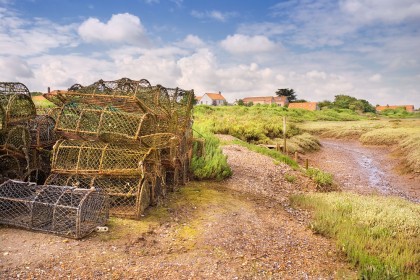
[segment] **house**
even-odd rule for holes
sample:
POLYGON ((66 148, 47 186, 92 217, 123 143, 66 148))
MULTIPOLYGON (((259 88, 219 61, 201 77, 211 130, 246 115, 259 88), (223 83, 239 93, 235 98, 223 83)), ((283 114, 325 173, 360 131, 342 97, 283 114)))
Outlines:
POLYGON ((254 105, 257 104, 276 104, 279 106, 283 106, 283 107, 289 103, 288 98, 285 96, 274 96, 276 97, 270 96, 262 96, 260 97, 249 97, 243 98, 243 100, 244 104, 248 104, 252 102, 254 105))
POLYGON ((408 112, 414 112, 414 105, 387 105, 385 106, 376 106, 376 111, 379 112, 384 110, 389 109, 406 108, 404 109, 408 112))
POLYGON ((296 103, 290 103, 288 107, 290 109, 303 109, 307 110, 312 111, 320 110, 319 106, 317 102, 300 102, 296 103))
POLYGON ((212 105, 215 106, 223 105, 226 103, 226 99, 223 96, 219 90, 219 93, 206 93, 202 96, 200 97, 196 97, 197 103, 198 104, 212 105))

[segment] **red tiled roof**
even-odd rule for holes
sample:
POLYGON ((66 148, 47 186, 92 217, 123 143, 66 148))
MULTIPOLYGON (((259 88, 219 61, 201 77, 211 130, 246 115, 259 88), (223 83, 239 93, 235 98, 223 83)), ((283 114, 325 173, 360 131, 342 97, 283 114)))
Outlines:
POLYGON ((203 96, 195 96, 195 100, 200 101, 202 97, 203 96))
POLYGON ((303 102, 299 103, 289 103, 288 108, 293 109, 303 109, 313 111, 317 110, 317 102, 303 102))
POLYGON ((206 93, 206 94, 210 99, 215 100, 225 100, 225 99, 222 95, 221 93, 206 93))

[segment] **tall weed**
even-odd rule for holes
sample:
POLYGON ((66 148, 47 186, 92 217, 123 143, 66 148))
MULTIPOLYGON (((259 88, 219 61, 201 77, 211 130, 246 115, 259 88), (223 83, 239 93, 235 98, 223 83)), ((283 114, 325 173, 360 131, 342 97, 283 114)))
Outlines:
POLYGON ((350 193, 338 193, 317 193, 293 196, 291 200, 293 205, 313 209, 315 214, 312 229, 316 232, 336 239, 339 247, 360 270, 360 279, 418 279, 420 272, 420 244, 419 240, 420 232, 420 205, 396 198, 373 196, 363 196, 350 193))

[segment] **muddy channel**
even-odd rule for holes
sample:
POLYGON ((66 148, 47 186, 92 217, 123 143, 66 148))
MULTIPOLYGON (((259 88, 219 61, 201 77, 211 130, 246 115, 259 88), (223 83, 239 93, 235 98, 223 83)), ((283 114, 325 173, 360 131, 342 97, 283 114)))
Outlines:
POLYGON ((343 189, 365 194, 374 193, 384 195, 390 195, 399 196, 414 202, 420 203, 420 174, 400 174, 399 169, 400 161, 397 157, 392 155, 390 147, 365 146, 357 141, 353 141, 332 139, 321 139, 322 149, 318 151, 304 156, 309 158, 310 166, 314 166, 333 174, 335 180, 343 189))

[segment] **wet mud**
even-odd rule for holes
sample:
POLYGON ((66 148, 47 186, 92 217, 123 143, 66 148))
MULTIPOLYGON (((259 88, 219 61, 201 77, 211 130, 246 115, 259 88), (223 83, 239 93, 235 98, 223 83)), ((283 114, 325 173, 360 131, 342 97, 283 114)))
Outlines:
POLYGON ((339 183, 343 190, 349 190, 364 194, 373 193, 384 195, 390 195, 399 196, 414 202, 420 203, 420 174, 401 174, 398 170, 400 166, 400 159, 392 154, 392 149, 387 146, 380 147, 376 146, 364 146, 357 141, 353 141, 332 139, 321 139, 322 149, 318 151, 304 156, 309 159, 311 165, 333 174, 336 182, 339 183))

